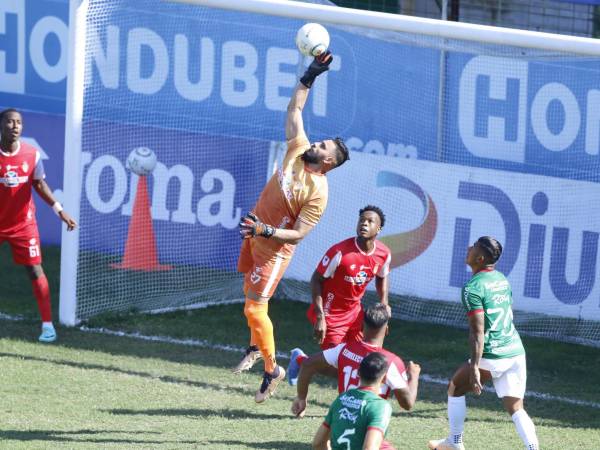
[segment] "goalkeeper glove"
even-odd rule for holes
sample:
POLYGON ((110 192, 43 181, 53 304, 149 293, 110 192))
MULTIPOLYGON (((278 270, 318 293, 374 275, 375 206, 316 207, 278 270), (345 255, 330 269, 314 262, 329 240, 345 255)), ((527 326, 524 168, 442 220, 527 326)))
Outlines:
POLYGON ((333 59, 333 57, 330 51, 326 51, 326 52, 316 57, 307 69, 304 74, 300 79, 301 83, 308 88, 312 88, 311 87, 317 76, 329 70, 329 66, 333 59))
POLYGON ((246 239, 251 238, 257 236, 261 236, 266 238, 270 238, 275 233, 275 229, 272 225, 265 224, 260 221, 257 216, 250 212, 242 218, 239 224, 239 231, 242 239, 246 239))

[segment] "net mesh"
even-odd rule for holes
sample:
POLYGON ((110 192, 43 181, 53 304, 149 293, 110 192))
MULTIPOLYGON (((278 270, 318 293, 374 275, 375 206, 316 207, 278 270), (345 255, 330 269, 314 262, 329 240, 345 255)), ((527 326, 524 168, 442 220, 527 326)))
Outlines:
MULTIPOLYGON (((381 237, 394 253, 391 289, 394 314, 401 318, 465 326, 460 297, 460 288, 469 277, 464 261, 467 245, 481 235, 495 235, 506 247, 498 267, 512 281, 516 322, 521 332, 599 345, 600 339, 599 287, 596 282, 599 217, 597 208, 600 138, 600 93, 597 89, 600 61, 589 57, 327 24, 335 57, 330 71, 316 81, 302 115, 310 141, 341 135, 352 150, 351 161, 328 175, 331 200, 320 224, 300 244, 276 295, 310 302, 308 280, 321 257, 331 245, 354 234, 359 208, 371 203, 382 207, 388 219, 381 237)), ((284 151, 284 124, 288 99, 306 63, 294 47, 295 32, 305 21, 146 0, 136 2, 91 0, 86 22, 87 35, 82 144, 83 174, 77 278, 77 318, 82 321, 98 313, 133 310, 148 311, 242 298, 242 277, 235 271, 240 242, 236 226, 242 214, 251 209, 284 151), (141 179, 125 167, 129 152, 140 147, 151 148, 159 160, 151 175, 141 179)))

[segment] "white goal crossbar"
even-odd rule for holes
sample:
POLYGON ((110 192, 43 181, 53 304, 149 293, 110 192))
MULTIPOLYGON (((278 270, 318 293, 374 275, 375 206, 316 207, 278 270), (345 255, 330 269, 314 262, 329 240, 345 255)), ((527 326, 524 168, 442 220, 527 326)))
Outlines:
POLYGON ((382 12, 358 10, 335 6, 303 3, 295 1, 273 0, 167 0, 171 2, 182 3, 245 12, 300 19, 324 23, 372 28, 381 30, 419 34, 434 37, 487 43, 501 45, 521 47, 562 53, 566 52, 581 55, 600 56, 600 41, 596 39, 498 27, 422 18, 382 12))

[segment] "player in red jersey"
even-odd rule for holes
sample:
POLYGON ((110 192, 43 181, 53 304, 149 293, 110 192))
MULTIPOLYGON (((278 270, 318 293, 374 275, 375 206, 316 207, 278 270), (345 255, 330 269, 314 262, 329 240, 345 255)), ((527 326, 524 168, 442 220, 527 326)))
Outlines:
MULTIPOLYGON (((362 338, 363 313, 361 300, 370 281, 376 278, 376 287, 381 303, 388 305, 389 282, 388 277, 391 258, 390 250, 381 242, 376 239, 385 223, 385 215, 378 206, 368 205, 360 210, 356 231, 356 236, 337 243, 328 250, 319 263, 311 278, 312 302, 307 315, 314 328, 314 337, 323 349, 331 348, 343 342, 358 341, 362 338)), ((293 386, 297 380, 299 366, 306 357, 301 348, 292 349, 291 361, 288 371, 288 382, 293 386)))
POLYGON ((66 225, 68 230, 73 230, 77 224, 63 209, 60 203, 56 201, 45 179, 45 173, 40 154, 36 149, 20 140, 23 126, 22 115, 16 109, 8 109, 0 112, 0 245, 7 241, 11 248, 14 262, 25 267, 30 278, 42 320, 42 332, 38 339, 42 342, 52 342, 56 340, 56 332, 52 323, 49 285, 41 265, 42 259, 41 255, 39 234, 35 217, 35 207, 32 196, 32 187, 48 205, 49 204, 66 225))
MULTIPOLYGON (((315 373, 328 374, 331 368, 336 368, 338 380, 338 390, 341 393, 359 386, 358 369, 364 357, 373 352, 381 352, 390 364, 380 390, 380 396, 387 399, 392 392, 402 408, 409 411, 414 406, 417 396, 420 366, 410 361, 407 368, 399 356, 382 348, 388 329, 390 313, 386 305, 379 303, 367 308, 364 314, 364 338, 360 341, 350 341, 322 351, 307 358, 301 366, 297 386, 297 395, 292 404, 292 413, 298 417, 303 417, 306 410, 309 384, 315 373)), ((380 449, 394 449, 385 440, 380 449)))

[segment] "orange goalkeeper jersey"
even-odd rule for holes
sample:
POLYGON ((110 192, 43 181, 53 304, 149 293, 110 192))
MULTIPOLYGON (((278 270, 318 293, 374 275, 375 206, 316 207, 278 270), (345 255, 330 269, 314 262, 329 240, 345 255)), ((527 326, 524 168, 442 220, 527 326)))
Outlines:
MULTIPOLYGON (((317 225, 326 207, 328 198, 328 185, 326 175, 308 170, 300 156, 309 148, 310 144, 306 136, 302 134, 287 142, 287 152, 282 164, 274 174, 264 188, 258 200, 254 210, 260 220, 277 228, 292 229, 297 218, 310 225, 317 225)), ((296 245, 288 244, 281 244, 271 239, 258 239, 256 250, 265 255, 276 253, 283 257, 291 257, 296 245)))

